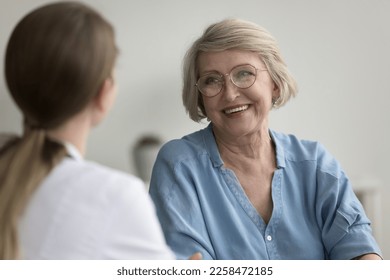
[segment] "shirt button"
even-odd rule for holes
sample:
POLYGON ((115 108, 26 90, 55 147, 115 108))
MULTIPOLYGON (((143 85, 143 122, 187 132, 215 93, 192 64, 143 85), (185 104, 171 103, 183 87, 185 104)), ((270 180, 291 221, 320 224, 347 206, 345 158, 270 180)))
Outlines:
POLYGON ((269 235, 265 238, 269 241, 272 241, 272 237, 273 236, 269 235))

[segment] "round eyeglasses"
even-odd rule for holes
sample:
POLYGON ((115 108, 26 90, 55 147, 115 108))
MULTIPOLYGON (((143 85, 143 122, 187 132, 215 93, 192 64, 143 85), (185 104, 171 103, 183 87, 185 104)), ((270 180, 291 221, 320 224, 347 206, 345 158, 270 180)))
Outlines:
POLYGON ((253 66, 249 64, 244 65, 240 65, 233 68, 230 73, 222 74, 218 72, 214 72, 208 73, 200 77, 195 85, 202 94, 207 97, 213 97, 219 94, 222 90, 225 84, 224 76, 228 76, 232 83, 237 87, 241 89, 246 89, 250 87, 255 83, 257 75, 257 71, 268 71, 265 69, 258 69, 253 66))

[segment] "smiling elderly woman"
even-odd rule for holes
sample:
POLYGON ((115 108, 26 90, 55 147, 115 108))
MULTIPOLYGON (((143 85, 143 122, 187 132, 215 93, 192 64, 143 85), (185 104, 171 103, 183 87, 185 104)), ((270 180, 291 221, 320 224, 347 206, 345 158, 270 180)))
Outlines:
POLYGON ((349 181, 338 163, 323 146, 316 142, 301 140, 294 136, 275 132, 269 128, 269 114, 272 109, 283 105, 297 92, 295 82, 288 71, 273 37, 264 29, 252 23, 240 20, 228 19, 210 26, 188 51, 184 61, 183 101, 190 118, 198 122, 206 117, 210 122, 207 128, 165 144, 160 151, 153 170, 150 190, 168 243, 180 259, 196 251, 200 251, 205 259, 344 259, 365 258, 380 259, 381 252, 371 232, 370 223, 353 191, 349 181))

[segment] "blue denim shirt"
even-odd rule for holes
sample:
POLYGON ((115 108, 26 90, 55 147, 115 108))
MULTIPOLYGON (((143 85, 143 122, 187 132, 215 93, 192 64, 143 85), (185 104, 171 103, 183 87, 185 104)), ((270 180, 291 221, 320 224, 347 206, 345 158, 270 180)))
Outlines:
POLYGON ((350 259, 366 253, 382 254, 371 232, 370 222, 353 191, 349 180, 336 160, 317 142, 299 140, 295 136, 269 131, 276 147, 277 169, 274 173, 272 184, 273 211, 269 224, 265 223, 247 197, 233 171, 225 168, 217 147, 210 123, 207 128, 165 144, 160 151, 153 170, 150 188, 150 193, 156 206, 158 216, 168 243, 179 259, 185 259, 196 252, 200 251, 205 259, 350 259))

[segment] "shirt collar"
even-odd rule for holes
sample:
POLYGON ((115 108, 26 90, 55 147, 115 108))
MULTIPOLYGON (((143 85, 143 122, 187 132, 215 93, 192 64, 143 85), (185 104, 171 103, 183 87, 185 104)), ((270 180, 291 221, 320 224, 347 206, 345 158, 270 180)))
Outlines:
POLYGON ((275 131, 271 130, 269 130, 269 133, 271 138, 275 144, 276 154, 276 162, 277 168, 283 168, 286 166, 285 159, 285 152, 282 144, 280 140, 278 139, 277 134, 275 131))
POLYGON ((76 147, 72 144, 68 142, 63 143, 67 151, 67 155, 72 158, 78 161, 82 161, 83 159, 82 155, 81 154, 76 147))
POLYGON ((203 136, 204 143, 207 151, 209 155, 214 167, 219 167, 223 165, 223 161, 220 155, 215 139, 212 128, 212 124, 211 123, 202 131, 204 131, 203 136))

